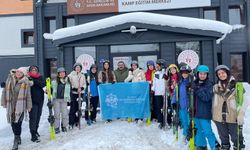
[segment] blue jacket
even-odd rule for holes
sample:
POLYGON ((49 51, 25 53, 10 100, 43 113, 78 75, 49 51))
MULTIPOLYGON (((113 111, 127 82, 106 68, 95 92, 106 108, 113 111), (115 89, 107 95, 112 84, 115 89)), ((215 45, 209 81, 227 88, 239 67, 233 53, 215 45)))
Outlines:
POLYGON ((90 92, 91 96, 93 96, 94 97, 100 95, 98 93, 97 84, 95 79, 91 79, 93 80, 90 80, 90 92))
POLYGON ((212 118, 212 104, 213 90, 213 86, 212 82, 207 79, 203 83, 199 83, 198 81, 193 82, 192 87, 193 90, 194 88, 194 99, 195 117, 198 118, 203 119, 207 119, 211 120, 212 118))
MULTIPOLYGON (((189 107, 189 94, 187 93, 187 89, 188 79, 183 79, 179 82, 178 86, 179 90, 178 89, 179 93, 178 95, 179 99, 179 103, 178 101, 180 108, 181 109, 186 109, 186 111, 189 107)), ((175 89, 174 94, 172 97, 171 104, 176 103, 176 91, 175 89)))

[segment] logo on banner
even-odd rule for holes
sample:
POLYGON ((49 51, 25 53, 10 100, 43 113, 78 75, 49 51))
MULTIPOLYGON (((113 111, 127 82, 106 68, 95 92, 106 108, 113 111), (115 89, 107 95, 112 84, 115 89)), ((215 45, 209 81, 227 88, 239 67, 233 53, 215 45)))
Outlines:
POLYGON ((87 69, 88 71, 93 63, 94 65, 94 61, 93 57, 87 54, 83 54, 81 55, 77 58, 76 62, 81 63, 83 68, 82 70, 85 74, 87 71, 87 69))
POLYGON ((179 65, 181 63, 185 63, 190 66, 191 69, 195 69, 196 67, 199 63, 199 57, 197 53, 193 50, 185 50, 181 52, 178 57, 178 61, 179 65))
POLYGON ((118 99, 117 96, 111 93, 112 94, 107 95, 106 98, 105 103, 106 101, 107 106, 114 108, 117 108, 118 103, 118 99))

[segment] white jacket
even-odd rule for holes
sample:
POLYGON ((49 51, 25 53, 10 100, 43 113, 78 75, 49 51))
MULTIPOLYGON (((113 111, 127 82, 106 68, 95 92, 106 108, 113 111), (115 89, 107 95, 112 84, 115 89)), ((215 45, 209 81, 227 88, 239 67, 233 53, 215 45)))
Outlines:
POLYGON ((158 96, 162 95, 162 97, 165 93, 166 87, 166 82, 163 76, 164 76, 164 72, 160 71, 156 71, 154 77, 152 85, 151 90, 154 91, 154 95, 158 96))
POLYGON ((128 77, 126 78, 124 82, 128 82, 132 80, 132 82, 141 82, 146 81, 146 80, 145 76, 144 71, 139 68, 137 68, 137 69, 133 71, 129 71, 128 77))

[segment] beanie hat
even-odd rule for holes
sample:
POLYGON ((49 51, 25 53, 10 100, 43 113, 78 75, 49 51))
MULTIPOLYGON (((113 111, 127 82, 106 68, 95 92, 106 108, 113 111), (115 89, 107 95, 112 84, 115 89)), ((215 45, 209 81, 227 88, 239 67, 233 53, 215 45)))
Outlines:
POLYGON ((24 75, 25 77, 27 75, 27 71, 28 71, 27 67, 20 67, 16 70, 22 72, 24 75))
POLYGON ((57 73, 63 72, 67 72, 66 71, 64 67, 60 67, 57 69, 57 73))
POLYGON ((39 70, 38 66, 33 65, 29 67, 29 71, 30 73, 33 69, 37 71, 38 73, 39 71, 39 70))
POLYGON ((78 62, 76 62, 73 67, 73 70, 75 70, 76 66, 80 66, 80 67, 82 71, 82 64, 78 62))

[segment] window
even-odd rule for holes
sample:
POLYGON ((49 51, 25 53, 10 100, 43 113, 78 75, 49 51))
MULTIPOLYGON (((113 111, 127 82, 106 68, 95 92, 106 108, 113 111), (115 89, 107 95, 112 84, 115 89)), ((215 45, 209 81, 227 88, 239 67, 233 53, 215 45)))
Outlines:
POLYGON ((22 47, 33 47, 34 45, 34 33, 33 29, 22 29, 21 32, 21 38, 22 44, 21 42, 22 47))
POLYGON ((56 19, 54 18, 46 18, 46 32, 48 33, 52 33, 57 29, 56 26, 56 19))
POLYGON ((111 46, 111 53, 120 53, 135 52, 144 52, 155 51, 159 51, 159 45, 157 44, 135 44, 133 45, 117 45, 111 46))
POLYGON ((206 9, 208 10, 204 10, 204 15, 203 13, 204 17, 203 15, 204 19, 214 20, 218 20, 218 18, 217 11, 218 13, 217 9, 206 9))
POLYGON ((234 76, 237 81, 245 81, 246 77, 246 73, 244 72, 247 72, 246 67, 247 69, 246 63, 247 65, 246 60, 246 53, 240 53, 238 54, 230 54, 231 70, 232 75, 234 76))
POLYGON ((243 24, 243 6, 233 6, 229 8, 229 24, 232 25, 239 24, 243 24))
POLYGON ((96 59, 96 50, 95 46, 87 46, 89 47, 85 46, 87 47, 75 47, 75 60, 82 54, 87 54, 93 57, 95 61, 96 59))
POLYGON ((68 27, 75 26, 75 19, 73 18, 64 18, 63 27, 68 27))

